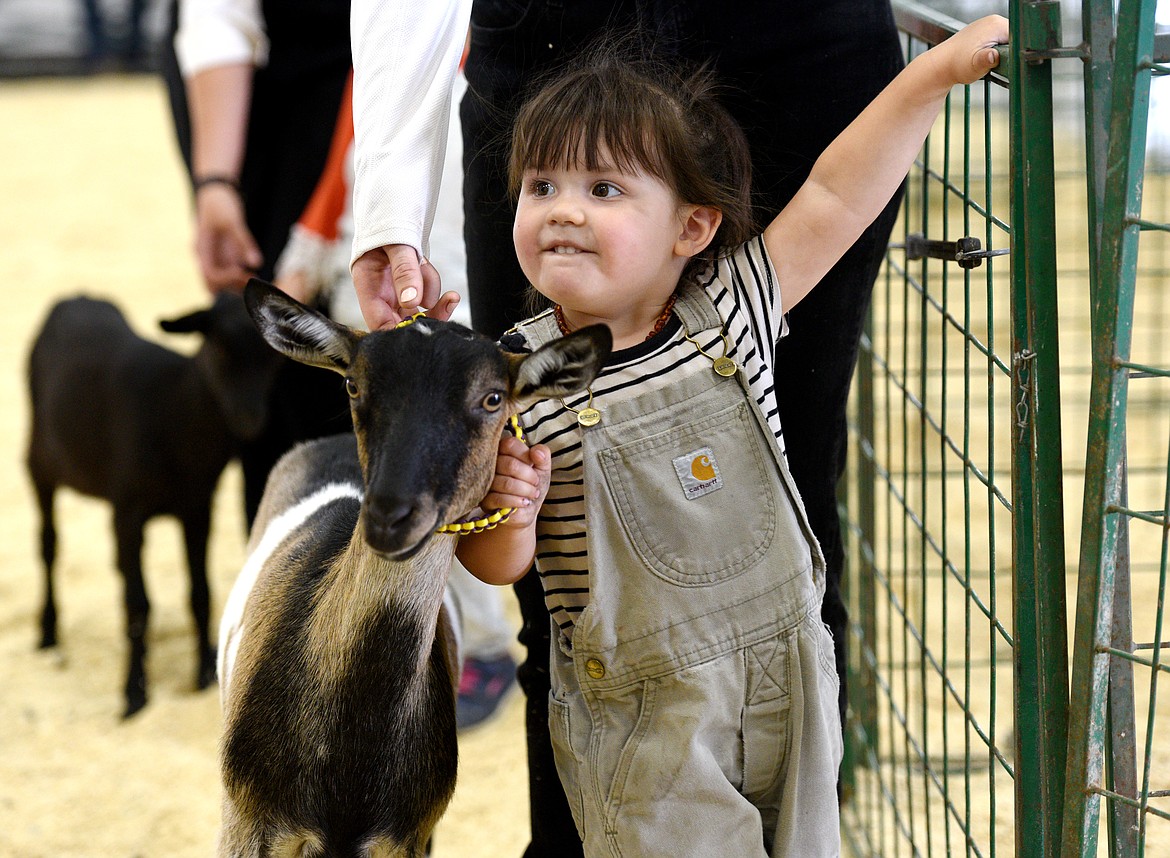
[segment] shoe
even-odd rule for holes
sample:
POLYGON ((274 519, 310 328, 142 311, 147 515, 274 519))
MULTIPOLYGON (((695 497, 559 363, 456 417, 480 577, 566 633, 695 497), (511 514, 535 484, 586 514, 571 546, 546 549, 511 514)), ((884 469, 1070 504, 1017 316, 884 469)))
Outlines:
POLYGON ((516 679, 516 664, 510 656, 505 655, 497 659, 486 660, 470 657, 464 660, 457 701, 457 728, 462 729, 474 726, 490 718, 496 711, 502 699, 516 679))

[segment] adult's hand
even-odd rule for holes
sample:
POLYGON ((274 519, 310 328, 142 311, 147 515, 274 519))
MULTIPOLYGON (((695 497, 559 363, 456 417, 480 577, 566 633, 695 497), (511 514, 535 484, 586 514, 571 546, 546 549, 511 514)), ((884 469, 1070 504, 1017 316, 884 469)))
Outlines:
POLYGON ((371 249, 358 258, 352 266, 352 274, 360 306, 367 325, 371 331, 393 326, 421 308, 427 308, 428 316, 443 320, 449 319, 460 299, 458 293, 451 291, 441 295, 441 279, 436 269, 409 245, 397 244, 371 249))
POLYGON ((201 271, 208 289, 214 294, 226 290, 242 290, 248 279, 263 264, 263 257, 254 238, 246 224, 242 201, 235 189, 227 185, 215 183, 200 188, 196 196, 196 226, 195 251, 201 271))

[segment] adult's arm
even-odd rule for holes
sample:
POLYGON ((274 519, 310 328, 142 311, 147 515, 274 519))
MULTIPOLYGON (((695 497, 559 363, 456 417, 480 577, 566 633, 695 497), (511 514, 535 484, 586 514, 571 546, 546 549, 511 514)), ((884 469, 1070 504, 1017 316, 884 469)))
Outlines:
POLYGON ((248 228, 237 184, 244 156, 254 66, 265 63, 269 48, 258 0, 180 0, 179 28, 175 38, 176 52, 186 85, 191 126, 196 215, 195 252, 208 290, 241 289, 251 271, 264 261, 248 228))
POLYGON ((449 315, 458 297, 453 292, 440 297, 440 276, 425 260, 443 166, 452 87, 467 34, 472 0, 429 0, 425 3, 391 0, 353 0, 351 7, 351 38, 354 67, 355 175, 353 202, 354 224, 353 275, 362 312, 371 330, 394 324, 419 305, 439 310, 435 315, 449 315))

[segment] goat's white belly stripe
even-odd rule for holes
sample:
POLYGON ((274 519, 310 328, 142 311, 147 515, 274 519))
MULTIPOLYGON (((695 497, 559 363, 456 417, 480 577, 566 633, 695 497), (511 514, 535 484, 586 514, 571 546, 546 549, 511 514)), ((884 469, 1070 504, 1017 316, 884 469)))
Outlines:
POLYGON ((362 500, 362 492, 358 486, 346 483, 329 483, 272 519, 245 563, 233 586, 222 615, 219 630, 217 667, 222 703, 230 678, 239 644, 244 635, 244 610, 249 596, 266 562, 284 540, 323 507, 338 500, 347 499, 362 500))

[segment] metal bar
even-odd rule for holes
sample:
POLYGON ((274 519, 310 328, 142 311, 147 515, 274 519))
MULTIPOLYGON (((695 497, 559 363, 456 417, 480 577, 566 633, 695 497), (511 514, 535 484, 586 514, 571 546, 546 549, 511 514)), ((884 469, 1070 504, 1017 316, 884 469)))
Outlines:
POLYGON ((863 550, 857 553, 859 563, 855 574, 848 576, 850 590, 855 592, 855 609, 861 625, 860 639, 853 635, 849 641, 849 666, 850 707, 853 723, 846 734, 846 757, 842 769, 843 790, 848 797, 856 790, 856 767, 866 764, 871 754, 876 754, 879 742, 877 694, 874 675, 856 654, 866 641, 877 641, 876 579, 870 547, 876 543, 876 477, 872 452, 863 442, 874 437, 875 426, 874 405, 874 371, 872 313, 866 317, 863 344, 854 374, 858 388, 856 421, 858 425, 856 496, 857 539, 863 543, 863 550))
MULTIPOLYGON (((1113 660, 1121 660, 1147 668, 1170 673, 1170 664, 1160 660, 1156 661, 1138 656, 1133 651, 1107 646, 1100 649, 1100 653, 1111 656, 1113 660)), ((1160 649, 1167 644, 1159 642, 1142 648, 1147 649, 1160 649)), ((1140 647, 1133 647, 1135 651, 1140 647)))
POLYGON ((1134 363, 1126 360, 1117 360, 1115 363, 1116 367, 1132 370, 1129 374, 1131 378, 1139 376, 1150 377, 1170 377, 1170 369, 1154 367, 1146 365, 1134 363))
POLYGON ((912 0, 899 0, 893 6, 895 21, 899 29, 919 41, 931 46, 939 44, 964 27, 963 23, 935 9, 912 0))
MULTIPOLYGON (((1126 659, 1111 659, 1109 671, 1108 724, 1106 753, 1108 762, 1109 785, 1113 790, 1136 799, 1138 795, 1133 664, 1126 659)), ((1114 582, 1114 604, 1112 637, 1113 647, 1128 652, 1133 650, 1132 627, 1130 558, 1128 525, 1122 520, 1116 551, 1112 559, 1114 582)), ((1137 858, 1140 850, 1139 837, 1140 814, 1137 806, 1114 802, 1108 817, 1111 858, 1137 858)), ((1122 475, 1123 497, 1127 478, 1122 475)))
MULTIPOLYGON (((914 0, 897 0, 892 4, 896 25, 905 33, 929 46, 937 45, 962 29, 966 24, 941 12, 914 0)), ((1009 64, 1002 63, 988 77, 999 85, 1007 86, 1009 64)))
POLYGON ((1170 223, 1153 222, 1134 217, 1132 218, 1127 218, 1127 223, 1139 226, 1139 229, 1151 231, 1161 231, 1165 232, 1170 231, 1170 223))
POLYGON ((1106 513, 1119 513, 1129 518, 1139 520, 1162 527, 1167 527, 1167 521, 1165 516, 1161 511, 1155 512, 1150 512, 1130 509, 1122 505, 1108 505, 1106 513))
MULTIPOLYGON (((1135 801, 1127 796, 1122 795, 1107 789, 1101 789, 1096 791, 1098 795, 1108 800, 1137 807, 1141 807, 1140 802, 1135 801)), ((1164 819, 1170 820, 1170 812, 1147 806, 1143 809, 1146 814, 1157 816, 1164 819)), ((1150 793, 1150 797, 1166 797, 1165 794, 1150 793)))
MULTIPOLYGON (((945 431, 937 432, 937 454, 939 458, 941 475, 937 500, 929 503, 925 490, 923 494, 923 509, 938 508, 943 525, 938 538, 941 573, 937 577, 941 585, 939 619, 941 642, 941 669, 939 673, 943 704, 937 714, 941 720, 941 756, 945 761, 950 755, 949 719, 946 714, 947 662, 949 634, 947 621, 948 593, 947 578, 949 531, 945 524, 948 520, 949 501, 948 482, 946 478, 946 446, 949 440, 945 431)), ((938 347, 938 372, 941 384, 938 405, 940 426, 947 426, 948 382, 948 338, 941 335, 938 347)), ((944 175, 951 181, 951 157, 953 134, 952 110, 954 95, 953 91, 946 100, 944 111, 943 151, 944 155, 944 175)), ((945 265, 941 280, 941 315, 944 319, 949 310, 950 272, 945 265)), ((944 808, 953 807, 950 789, 951 775, 948 766, 942 766, 941 792, 944 808)), ((942 847, 946 855, 952 854, 951 827, 944 818, 942 825, 942 847)), ((930 710, 924 681, 923 731, 924 739, 932 734, 928 720, 930 710)), ((923 603, 924 633, 930 612, 928 608, 930 589, 923 585, 923 603)), ((950 232, 949 206, 943 206, 942 228, 944 236, 950 232)), ((964 88, 964 116, 968 108, 969 91, 964 88)), ((925 655, 934 663, 934 654, 927 649, 925 655)), ((965 146, 963 162, 965 166, 967 150, 965 146)), ((924 566, 924 572, 930 567, 924 566)))
MULTIPOLYGON (((998 491, 994 481, 997 462, 995 438, 997 421, 995 407, 990 407, 988 416, 987 459, 988 464, 987 507, 989 544, 988 548, 991 568, 989 604, 993 620, 988 629, 989 650, 992 656, 989 696, 992 701, 997 700, 998 684, 995 655, 996 650, 995 625, 1000 624, 997 601, 996 560, 996 510, 995 496, 998 491)), ((996 341, 995 326, 992 322, 995 318, 996 298, 990 264, 986 270, 986 296, 988 340, 987 347, 989 356, 986 365, 987 402, 996 403, 996 383, 1000 376, 998 369, 1003 366, 996 353, 995 345, 996 341)), ((992 122, 984 121, 985 175, 985 195, 989 212, 993 210, 993 190, 991 162, 992 152, 992 122)), ((989 789, 990 818, 995 819, 997 814, 996 767, 992 765, 989 771, 989 789)), ((989 729, 990 745, 994 753, 1000 754, 995 745, 997 707, 991 707, 989 729)), ((992 217, 986 215, 987 231, 986 240, 991 244, 991 230, 995 224, 992 217)))
MULTIPOLYGON (((1121 516, 1106 511, 1118 502, 1124 455, 1124 431, 1128 390, 1128 371, 1116 365, 1118 360, 1129 360, 1139 228, 1125 222, 1128 215, 1140 211, 1150 72, 1139 70, 1139 63, 1152 52, 1154 0, 1120 0, 1116 30, 1127 37, 1116 39, 1108 117, 1106 163, 1094 165, 1104 188, 1096 222, 1090 225, 1090 243, 1100 236, 1096 263, 1091 270, 1092 316, 1091 320, 1092 370, 1085 485, 1071 697, 1077 707, 1069 725, 1062 855, 1066 858, 1096 855, 1099 814, 1098 794, 1103 787, 1107 687, 1111 657, 1104 650, 1112 640, 1115 587, 1111 565, 1120 538, 1121 516)), ((1103 15, 1096 5, 1086 11, 1103 15)))
POLYGON ((1060 447, 1060 397, 1057 328, 1053 125, 1051 62, 1026 62, 1027 51, 1051 49, 1059 46, 1059 5, 1053 2, 1013 0, 1009 7, 1012 46, 1010 140, 1012 171, 1012 285, 1015 400, 1020 411, 1021 432, 1013 433, 1014 610, 1017 647, 1014 651, 1017 759, 1016 802, 1016 856, 1055 856, 1059 850, 1067 717, 1067 665, 1064 582, 1063 478, 1060 447))
MULTIPOLYGON (((918 400, 927 402, 929 357, 928 350, 928 304, 921 295, 916 309, 918 368, 916 382, 918 386, 918 400)), ((920 657, 917 662, 918 667, 914 690, 917 694, 921 733, 921 741, 915 741, 909 730, 906 737, 916 748, 920 746, 923 760, 929 752, 930 733, 927 728, 930 713, 926 692, 928 680, 925 657, 920 657)), ((915 582, 918 596, 918 623, 924 633, 928 620, 927 589, 925 575, 928 565, 928 552, 927 539, 917 539, 918 550, 917 563, 906 563, 906 573, 920 576, 915 582)), ((917 441, 915 455, 922 465, 918 477, 918 486, 923 510, 929 509, 927 502, 930 486, 926 477, 927 439, 925 408, 918 411, 917 441)), ((923 802, 923 823, 926 855, 933 854, 932 842, 934 831, 934 818, 930 811, 929 766, 921 765, 922 779, 920 789, 923 802)), ((926 188, 924 186, 922 215, 925 229, 931 208, 926 188)), ((915 635, 914 641, 920 654, 925 655, 926 647, 922 635, 915 635)), ((928 139, 926 143, 927 161, 933 149, 933 141, 928 139)), ((944 145, 942 155, 945 165, 947 152, 944 145)))
POLYGON ((1082 0, 1082 26, 1084 40, 1089 49, 1083 71, 1085 114, 1086 157, 1086 178, 1088 183, 1087 214, 1090 227, 1089 244, 1089 270, 1095 270, 1100 246, 1102 224, 1100 214, 1104 205, 1108 137, 1106 133, 1112 97, 1112 50, 1115 27, 1113 4, 1092 0, 1082 0))

